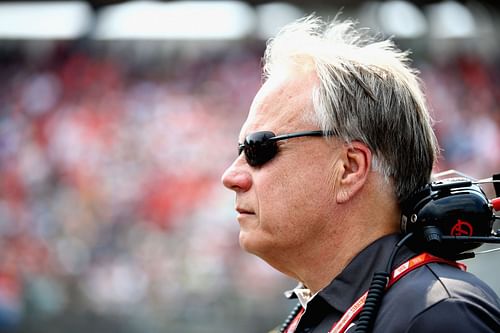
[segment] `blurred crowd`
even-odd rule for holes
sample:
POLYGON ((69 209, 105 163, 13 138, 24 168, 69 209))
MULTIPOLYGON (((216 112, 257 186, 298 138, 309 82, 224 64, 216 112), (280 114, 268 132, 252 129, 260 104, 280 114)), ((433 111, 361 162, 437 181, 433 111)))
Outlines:
POLYGON ((497 59, 493 58, 488 60, 472 54, 463 54, 441 61, 430 62, 417 64, 420 68, 426 93, 435 122, 434 126, 436 131, 441 150, 441 156, 436 171, 455 169, 477 179, 489 177, 494 173, 500 172, 500 68, 497 59))
MULTIPOLYGON (((281 291, 294 285, 260 261, 239 249, 232 194, 220 187, 220 175, 235 156, 238 131, 261 80, 260 63, 263 45, 238 42, 214 52, 194 50, 144 59, 128 50, 111 51, 112 46, 86 42, 58 42, 41 55, 35 56, 25 48, 10 46, 0 50, 0 331, 45 332, 117 331, 122 332, 228 332, 262 332, 276 324, 292 304, 281 303, 281 291)), ((453 168, 480 179, 500 170, 500 65, 469 54, 455 56, 444 61, 416 59, 430 103, 442 152, 437 170, 453 168)))

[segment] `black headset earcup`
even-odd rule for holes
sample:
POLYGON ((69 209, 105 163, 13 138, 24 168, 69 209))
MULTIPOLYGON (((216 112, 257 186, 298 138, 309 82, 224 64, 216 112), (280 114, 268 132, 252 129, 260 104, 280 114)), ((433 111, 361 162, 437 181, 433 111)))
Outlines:
POLYGON ((494 219, 494 215, 488 199, 482 189, 468 180, 458 179, 452 179, 429 184, 414 192, 407 201, 402 204, 401 230, 404 234, 413 233, 415 237, 409 242, 414 247, 432 252, 439 255, 450 257, 478 247, 483 244, 478 242, 451 240, 441 240, 440 236, 460 236, 487 237, 491 235, 494 219))

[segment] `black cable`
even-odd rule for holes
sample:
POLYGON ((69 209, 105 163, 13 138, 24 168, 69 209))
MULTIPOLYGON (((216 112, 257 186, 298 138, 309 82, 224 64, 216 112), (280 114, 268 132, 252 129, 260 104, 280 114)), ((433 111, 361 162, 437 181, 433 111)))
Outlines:
POLYGON ((390 274, 386 272, 378 272, 374 274, 371 282, 366 300, 358 320, 356 324, 356 328, 355 333, 361 333, 370 332, 377 314, 389 279, 390 274))
POLYGON ((407 240, 413 236, 413 233, 409 233, 396 244, 387 263, 386 271, 374 273, 369 289, 366 300, 356 325, 355 333, 367 333, 371 331, 375 320, 389 280, 394 260, 397 253, 401 247, 407 240))
POLYGON ((392 268, 394 260, 396 255, 399 250, 403 245, 405 243, 414 235, 413 232, 409 232, 411 233, 406 234, 395 246, 388 261, 386 268, 386 272, 389 273, 392 271, 392 268))

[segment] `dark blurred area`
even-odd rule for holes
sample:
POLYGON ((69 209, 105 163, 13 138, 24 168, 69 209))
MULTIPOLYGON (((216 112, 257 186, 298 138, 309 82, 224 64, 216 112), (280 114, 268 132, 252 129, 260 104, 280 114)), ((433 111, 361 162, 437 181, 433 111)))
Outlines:
MULTIPOLYGON (((285 300, 281 293, 295 284, 239 248, 232 194, 221 187, 219 177, 236 156, 237 134, 260 82, 260 66, 266 38, 251 33, 238 38, 220 39, 96 38, 90 32, 76 38, 39 38, 3 36, 0 31, 0 332, 183 332, 190 333, 241 332, 250 333, 265 332, 279 324, 293 304, 285 300)), ((443 154, 435 171, 455 169, 480 179, 500 171, 500 55, 498 51, 498 16, 493 2, 476 2, 466 8, 490 14, 493 30, 485 30, 484 21, 476 22, 474 30, 459 35, 435 36, 430 32, 413 36, 393 34, 400 47, 413 51, 414 64, 421 72, 443 154)), ((295 1, 296 13, 336 13, 343 5, 345 15, 381 29, 370 10, 374 3, 333 1, 330 8, 317 2, 295 1)), ((494 261, 500 257, 492 253, 466 263, 499 292, 500 282, 494 261)), ((119 1, 92 1, 95 7, 110 7, 119 1)), ((421 11, 432 21, 428 8, 421 11)), ((256 7, 265 1, 250 1, 256 7)))

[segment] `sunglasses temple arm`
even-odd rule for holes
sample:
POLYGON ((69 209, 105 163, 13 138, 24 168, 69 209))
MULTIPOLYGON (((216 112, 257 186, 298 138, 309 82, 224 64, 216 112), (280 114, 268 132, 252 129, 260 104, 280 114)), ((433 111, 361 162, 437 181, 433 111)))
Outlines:
POLYGON ((288 134, 281 135, 270 138, 270 140, 277 141, 277 140, 281 140, 298 137, 309 136, 327 136, 332 135, 332 132, 327 132, 319 130, 315 130, 317 131, 304 131, 288 134))

